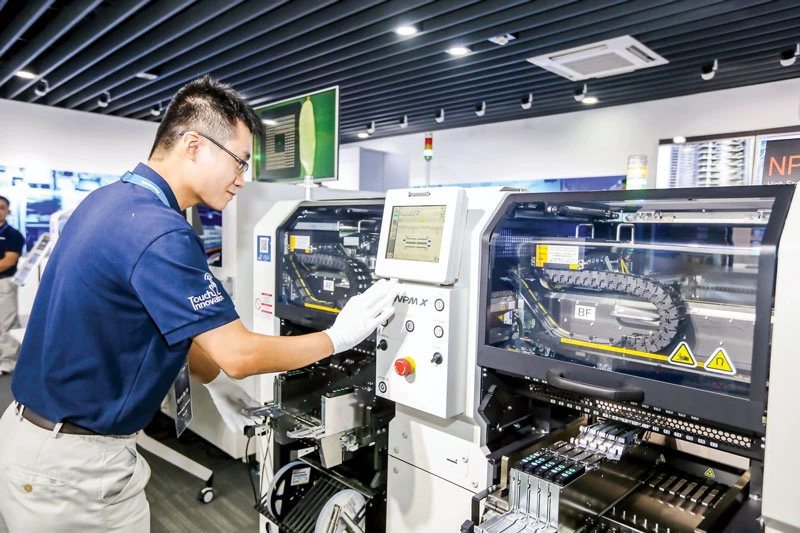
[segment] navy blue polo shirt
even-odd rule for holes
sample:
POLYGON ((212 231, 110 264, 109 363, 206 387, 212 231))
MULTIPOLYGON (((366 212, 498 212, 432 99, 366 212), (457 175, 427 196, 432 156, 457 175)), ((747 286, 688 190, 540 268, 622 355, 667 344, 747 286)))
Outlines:
POLYGON ((135 184, 120 181, 97 189, 84 199, 68 220, 50 258, 37 293, 12 382, 12 391, 17 401, 53 422, 68 421, 103 434, 128 434, 140 430, 151 420, 186 360, 192 337, 238 319, 231 298, 210 272, 201 240, 182 216, 173 193, 161 176, 141 163, 134 172, 150 180, 164 192, 171 206, 164 205, 154 192, 135 184))
MULTIPOLYGON (((21 233, 11 226, 6 221, 0 228, 0 260, 4 257, 7 252, 14 252, 21 255, 24 245, 24 238, 21 233)), ((17 266, 15 265, 10 268, 0 273, 0 279, 13 276, 17 270, 17 266)))

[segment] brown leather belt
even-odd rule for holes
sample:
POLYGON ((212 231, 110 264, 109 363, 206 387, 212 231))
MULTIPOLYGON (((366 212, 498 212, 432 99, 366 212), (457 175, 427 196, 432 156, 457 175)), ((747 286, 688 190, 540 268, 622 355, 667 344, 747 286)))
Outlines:
MULTIPOLYGON (((36 426, 46 430, 52 431, 56 425, 55 423, 35 413, 29 408, 21 406, 22 412, 22 417, 24 418, 36 426)), ((99 435, 99 434, 89 429, 67 422, 63 422, 61 427, 60 432, 65 434, 82 435, 99 435)))

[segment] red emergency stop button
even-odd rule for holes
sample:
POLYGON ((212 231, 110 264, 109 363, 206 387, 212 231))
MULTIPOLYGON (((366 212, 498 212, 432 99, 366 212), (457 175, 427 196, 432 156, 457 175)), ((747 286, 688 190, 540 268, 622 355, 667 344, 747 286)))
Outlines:
POLYGON ((407 357, 397 359, 394 363, 394 368, 398 375, 403 376, 407 376, 415 372, 415 364, 413 359, 407 357))

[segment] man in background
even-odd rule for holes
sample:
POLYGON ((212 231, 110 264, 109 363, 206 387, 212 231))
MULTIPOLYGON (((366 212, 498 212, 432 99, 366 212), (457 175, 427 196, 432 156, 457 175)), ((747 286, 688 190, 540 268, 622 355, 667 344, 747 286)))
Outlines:
POLYGON ((0 196, 0 375, 12 373, 15 368, 20 344, 8 333, 11 329, 20 327, 18 316, 17 286, 11 281, 17 270, 17 264, 22 252, 24 244, 24 239, 21 233, 9 225, 7 218, 10 213, 10 203, 7 197, 0 196))

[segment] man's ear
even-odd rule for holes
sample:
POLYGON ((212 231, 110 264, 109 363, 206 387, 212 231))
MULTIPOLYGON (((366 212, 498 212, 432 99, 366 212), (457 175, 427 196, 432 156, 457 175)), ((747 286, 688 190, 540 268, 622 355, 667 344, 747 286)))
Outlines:
POLYGON ((180 137, 181 144, 180 144, 182 152, 192 161, 194 162, 196 161, 199 145, 199 141, 198 137, 190 132, 188 132, 180 137))

